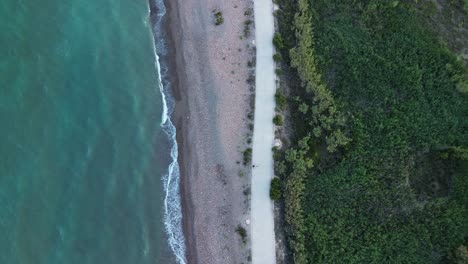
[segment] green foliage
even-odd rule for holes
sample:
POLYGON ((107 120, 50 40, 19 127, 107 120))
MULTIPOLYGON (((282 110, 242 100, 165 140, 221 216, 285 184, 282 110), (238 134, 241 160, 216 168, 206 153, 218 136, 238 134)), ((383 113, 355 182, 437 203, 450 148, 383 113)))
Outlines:
POLYGON ((276 32, 273 39, 273 43, 276 49, 283 49, 284 47, 284 41, 280 33, 276 32))
POLYGON ((223 24, 224 20, 222 12, 218 10, 214 10, 213 12, 214 12, 215 21, 215 25, 219 25, 223 24))
POLYGON ((305 103, 301 103, 299 106, 298 110, 303 114, 307 114, 308 110, 309 110, 309 106, 305 103))
POLYGON ((285 62, 289 59, 302 82, 302 86, 292 86, 291 97, 297 96, 291 115, 294 125, 293 147, 284 152, 284 158, 275 162, 275 172, 284 178, 285 217, 288 241, 294 263, 438 263, 468 239, 468 168, 466 164, 468 137, 467 71, 443 45, 428 30, 409 4, 404 1, 371 0, 367 1, 317 0, 311 5, 309 0, 298 0, 297 5, 285 0, 278 0, 280 5, 278 20, 284 49, 290 49, 289 58, 282 53, 285 62), (416 186, 426 182, 447 190, 441 195, 418 195, 416 186), (433 153, 445 153, 450 162, 436 162, 441 158, 433 153))
POLYGON ((244 165, 248 165, 251 161, 252 157, 252 150, 251 148, 247 148, 243 153, 243 163, 244 165))
POLYGON ((270 189, 270 198, 274 201, 278 201, 281 197, 281 182, 279 178, 276 177, 271 180, 270 189))
MULTIPOLYGON (((336 103, 330 90, 323 80, 322 75, 319 71, 316 52, 315 53, 312 16, 309 12, 309 2, 305 0, 298 1, 299 13, 295 17, 295 23, 297 30, 298 45, 290 51, 291 65, 297 69, 299 76, 304 83, 306 91, 313 94, 314 98, 312 102, 310 123, 317 132, 313 134, 317 137, 325 137, 330 152, 335 152, 338 147, 347 145, 350 140, 344 133, 346 120, 345 116, 339 111, 336 103)), ((303 106, 302 110, 305 110, 303 106)))
POLYGON ((235 231, 237 232, 235 233, 238 233, 240 237, 243 244, 246 244, 247 242, 247 232, 245 228, 240 225, 239 224, 235 231))
POLYGON ((281 90, 277 90, 275 94, 275 98, 276 106, 279 108, 277 109, 283 110, 285 109, 287 102, 287 100, 285 96, 282 92, 281 90))
POLYGON ((282 59, 281 54, 277 53, 276 52, 273 56, 273 58, 274 62, 278 63, 281 62, 282 59))
POLYGON ((277 114, 273 119, 273 123, 277 126, 282 126, 283 124, 283 120, 282 116, 277 114))
POLYGON ((244 22, 244 37, 246 37, 246 38, 250 36, 250 26, 253 22, 252 20, 248 19, 244 22))
POLYGON ((294 263, 306 263, 307 255, 307 250, 305 244, 306 223, 304 217, 303 201, 305 192, 305 181, 309 170, 313 168, 313 161, 308 157, 310 137, 306 137, 299 141, 297 149, 291 149, 287 151, 285 160, 290 164, 290 172, 287 178, 285 188, 285 205, 286 209, 285 216, 285 220, 288 226, 288 235, 290 248, 292 249, 294 263))
POLYGON ((455 264, 464 264, 468 263, 468 249, 466 246, 462 245, 461 245, 454 251, 450 257, 450 261, 455 264))

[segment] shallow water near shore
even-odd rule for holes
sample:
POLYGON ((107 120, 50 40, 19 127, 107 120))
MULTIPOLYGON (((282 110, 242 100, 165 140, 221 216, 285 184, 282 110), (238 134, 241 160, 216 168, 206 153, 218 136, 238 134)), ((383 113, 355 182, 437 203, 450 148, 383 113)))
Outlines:
POLYGON ((147 0, 97 1, 60 1, 56 0, 32 1, 5 0, 0 2, 0 141, 0 235, 0 263, 22 264, 87 263, 175 263, 176 259, 168 242, 167 220, 178 215, 164 215, 167 201, 178 201, 169 190, 166 179, 171 165, 173 174, 177 167, 173 162, 174 142, 166 120, 168 112, 161 90, 148 10, 147 0))

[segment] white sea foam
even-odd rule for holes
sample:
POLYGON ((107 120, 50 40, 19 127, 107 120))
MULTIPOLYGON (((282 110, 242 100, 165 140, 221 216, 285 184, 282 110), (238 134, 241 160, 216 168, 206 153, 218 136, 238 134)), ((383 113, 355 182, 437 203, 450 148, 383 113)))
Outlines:
POLYGON ((163 104, 163 111, 162 115, 161 126, 169 138, 171 146, 171 162, 168 168, 168 172, 162 177, 165 194, 164 201, 164 223, 166 232, 168 236, 168 243, 179 264, 186 264, 185 253, 185 240, 182 229, 182 214, 180 194, 180 173, 178 161, 178 148, 176 138, 176 130, 170 118, 172 112, 174 107, 174 100, 170 92, 170 84, 167 80, 167 68, 161 65, 159 60, 160 56, 165 56, 167 51, 161 28, 161 21, 166 12, 163 0, 154 0, 158 9, 157 12, 157 20, 154 26, 153 31, 156 37, 155 46, 156 65, 159 70, 159 81, 158 85, 162 96, 163 104))

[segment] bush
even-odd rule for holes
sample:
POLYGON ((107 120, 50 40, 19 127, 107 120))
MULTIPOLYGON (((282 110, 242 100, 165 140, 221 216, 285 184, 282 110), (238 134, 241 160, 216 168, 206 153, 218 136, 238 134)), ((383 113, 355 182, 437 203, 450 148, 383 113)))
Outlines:
POLYGON ((286 106, 287 102, 287 100, 283 93, 279 90, 277 90, 275 95, 275 99, 276 105, 280 110, 284 110, 286 106))
POLYGON ((284 41, 280 33, 275 33, 273 40, 273 43, 276 49, 283 49, 284 47, 284 41))
POLYGON ((251 148, 247 148, 243 153, 243 164, 246 165, 250 163, 252 158, 252 150, 251 148))
POLYGON ((214 12, 215 20, 215 25, 219 25, 223 24, 224 20, 223 16, 221 11, 214 11, 215 13, 214 12))
POLYGON ((242 243, 246 244, 247 242, 247 232, 245 228, 244 228, 240 225, 239 224, 235 231, 238 233, 241 238, 242 242, 242 243))
POLYGON ((462 245, 461 245, 454 251, 450 257, 451 262, 455 264, 464 264, 468 263, 468 250, 466 246, 462 245))
POLYGON ((275 53, 273 56, 273 58, 274 62, 278 63, 281 62, 282 58, 280 54, 279 53, 275 53))
POLYGON ((283 124, 283 120, 282 116, 277 114, 273 119, 273 123, 277 126, 282 126, 283 124))
POLYGON ((244 24, 244 37, 246 37, 246 38, 250 36, 250 26, 253 22, 253 21, 249 19, 245 21, 244 24))
POLYGON ((274 201, 278 201, 281 197, 281 182, 279 178, 276 177, 271 180, 270 189, 270 198, 274 201))
MULTIPOLYGON (((294 133, 290 149, 285 151, 285 161, 275 162, 275 172, 283 178, 285 218, 289 246, 294 263, 384 263, 391 259, 393 263, 441 263, 456 246, 466 242, 468 217, 463 179, 439 176, 457 171, 459 175, 468 175, 465 170, 448 166, 431 169, 435 160, 430 151, 442 147, 459 146, 467 149, 468 137, 465 122, 468 111, 467 99, 456 90, 463 91, 455 59, 420 22, 411 6, 404 4, 393 5, 393 1, 370 0, 358 5, 351 5, 345 0, 334 1, 318 0, 311 6, 309 0, 298 0, 298 10, 292 14, 285 28, 291 32, 282 32, 286 46, 295 45, 290 52, 291 63, 302 81, 302 85, 291 86, 290 97, 297 96, 302 100, 295 102, 289 117, 294 133), (415 182, 425 188, 427 184, 420 179, 429 179, 442 188, 454 190, 439 196, 418 195, 414 186, 405 184, 415 182), (454 180, 450 184, 444 180, 454 180)), ((459 258, 466 252, 462 247, 452 258, 459 258)))

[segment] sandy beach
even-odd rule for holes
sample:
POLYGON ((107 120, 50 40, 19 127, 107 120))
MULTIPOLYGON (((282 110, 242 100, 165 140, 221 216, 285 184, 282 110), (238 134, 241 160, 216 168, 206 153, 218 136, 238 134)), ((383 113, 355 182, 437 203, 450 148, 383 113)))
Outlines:
MULTIPOLYGON (((167 8, 166 23, 169 53, 168 64, 173 91, 176 99, 176 106, 172 119, 177 128, 179 151, 179 160, 182 175, 181 186, 184 230, 186 241, 188 263, 247 263, 250 259, 250 235, 248 231, 244 242, 239 234, 239 226, 249 231, 246 221, 250 218, 249 204, 251 165, 243 165, 243 151, 249 147, 248 140, 252 133, 248 116, 254 89, 247 81, 253 68, 247 66, 249 61, 254 58, 255 51, 252 45, 253 36, 246 37, 244 32, 246 19, 254 20, 248 10, 252 8, 251 1, 179 0, 166 1, 167 8), (215 26, 215 14, 218 11, 222 12, 224 23, 215 26)), ((249 31, 254 32, 252 24, 249 31)))

